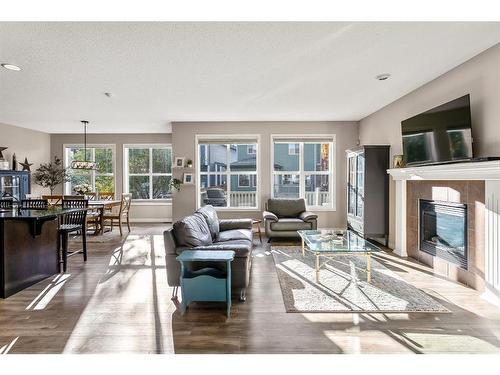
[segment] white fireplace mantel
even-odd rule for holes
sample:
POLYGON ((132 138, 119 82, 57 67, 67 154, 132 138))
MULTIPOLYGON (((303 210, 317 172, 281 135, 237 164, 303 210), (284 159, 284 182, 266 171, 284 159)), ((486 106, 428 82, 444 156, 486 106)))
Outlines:
MULTIPOLYGON (((396 225, 394 249, 395 253, 406 258, 407 254, 406 237, 407 219, 406 215, 407 195, 406 184, 408 180, 484 180, 486 189, 485 196, 487 206, 497 204, 500 200, 500 160, 495 161, 472 162, 404 168, 388 169, 386 173, 390 174, 396 183, 395 221, 396 225)), ((500 230, 500 219, 497 228, 489 228, 489 236, 493 231, 500 230)), ((493 214, 498 215, 493 209, 493 214)))
POLYGON ((396 181, 413 180, 500 180, 500 160, 494 161, 472 162, 414 167, 389 169, 387 171, 396 181))

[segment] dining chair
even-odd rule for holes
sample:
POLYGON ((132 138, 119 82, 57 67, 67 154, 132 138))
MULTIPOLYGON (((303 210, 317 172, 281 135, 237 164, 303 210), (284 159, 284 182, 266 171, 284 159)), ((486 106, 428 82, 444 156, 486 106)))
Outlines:
POLYGON ((49 205, 56 205, 60 204, 63 198, 63 196, 61 195, 42 195, 42 199, 44 199, 48 201, 49 205))
POLYGON ((113 192, 99 192, 99 199, 102 200, 114 200, 115 198, 115 193, 113 192))
POLYGON ((89 192, 84 195, 85 199, 86 199, 90 201, 95 201, 97 198, 97 193, 95 192, 89 192))
POLYGON ((25 200, 21 200, 21 209, 25 209, 40 210, 48 209, 48 200, 44 199, 23 199, 25 200))
POLYGON ((122 218, 126 218, 127 225, 129 233, 131 231, 130 226, 130 209, 132 194, 122 194, 121 202, 120 204, 119 211, 116 213, 110 212, 112 213, 105 213, 103 216, 103 224, 104 226, 109 219, 110 223, 111 230, 113 230, 114 224, 116 220, 119 227, 121 237, 123 235, 122 230, 122 218))
POLYGON ((63 267, 63 272, 66 272, 67 268, 67 261, 68 257, 82 252, 84 261, 87 261, 86 223, 88 204, 88 200, 80 199, 62 199, 62 209, 82 209, 77 211, 66 213, 61 216, 61 220, 59 226, 59 235, 60 241, 58 245, 60 249, 62 244, 61 255, 63 267), (82 249, 76 251, 68 252, 69 233, 80 233, 82 237, 82 249))
POLYGON ((41 196, 38 194, 25 194, 25 199, 29 200, 30 199, 41 199, 41 196))
POLYGON ((0 201, 0 209, 12 209, 13 205, 13 200, 11 199, 3 199, 1 200, 0 201))

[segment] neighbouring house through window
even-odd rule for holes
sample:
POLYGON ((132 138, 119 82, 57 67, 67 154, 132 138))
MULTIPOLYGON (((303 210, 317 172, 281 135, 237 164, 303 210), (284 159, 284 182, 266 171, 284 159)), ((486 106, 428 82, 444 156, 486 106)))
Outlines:
POLYGON ((334 166, 333 162, 334 148, 334 136, 316 138, 302 137, 273 137, 272 150, 273 159, 272 168, 272 196, 276 198, 304 198, 308 207, 335 209, 334 190, 334 166))
POLYGON ((233 139, 197 138, 198 148, 197 154, 198 159, 197 182, 198 206, 211 205, 218 208, 235 209, 254 209, 258 207, 258 165, 257 161, 258 147, 257 139, 233 139))

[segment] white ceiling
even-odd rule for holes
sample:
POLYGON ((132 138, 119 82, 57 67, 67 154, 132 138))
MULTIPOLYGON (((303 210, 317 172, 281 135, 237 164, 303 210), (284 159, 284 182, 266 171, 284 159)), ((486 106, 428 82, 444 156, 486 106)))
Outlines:
POLYGON ((18 72, 0 69, 0 122, 50 132, 81 132, 80 119, 90 120, 89 132, 169 132, 171 121, 244 121, 359 120, 467 60, 500 41, 500 23, 339 23, 66 23, 5 23, 0 23, 0 63, 13 63, 23 68, 18 72), (391 72, 392 78, 382 82, 375 80, 375 75, 391 72), (115 96, 108 99, 103 92, 112 92, 115 96))

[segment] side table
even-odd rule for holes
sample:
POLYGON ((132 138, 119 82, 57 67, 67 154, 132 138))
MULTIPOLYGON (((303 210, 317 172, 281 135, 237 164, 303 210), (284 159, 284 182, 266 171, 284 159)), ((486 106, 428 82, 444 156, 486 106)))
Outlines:
POLYGON ((190 302, 197 301, 225 301, 227 305, 227 316, 230 317, 231 299, 231 264, 235 255, 235 251, 215 251, 193 250, 185 250, 176 258, 181 264, 181 273, 180 280, 182 301, 181 306, 181 312, 184 314, 190 302), (190 262, 219 263, 226 262, 226 272, 221 271, 213 267, 206 267, 192 272, 186 264, 190 262))
POLYGON ((259 236, 260 243, 262 243, 261 230, 260 223, 261 225, 262 221, 261 219, 253 219, 252 221, 252 225, 257 227, 257 231, 259 236))

